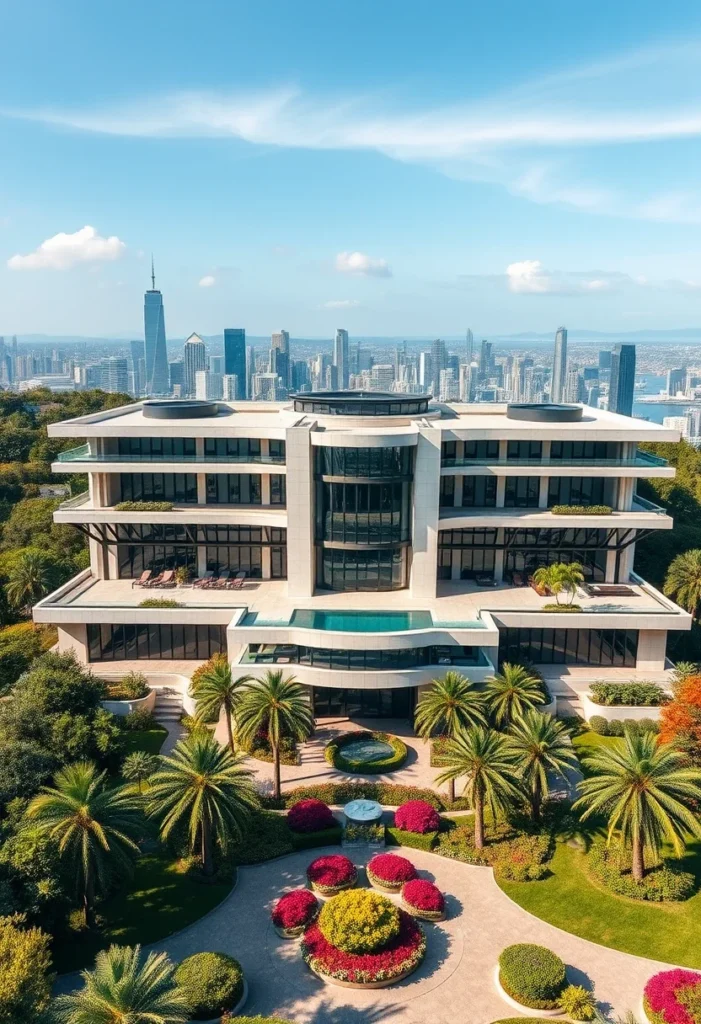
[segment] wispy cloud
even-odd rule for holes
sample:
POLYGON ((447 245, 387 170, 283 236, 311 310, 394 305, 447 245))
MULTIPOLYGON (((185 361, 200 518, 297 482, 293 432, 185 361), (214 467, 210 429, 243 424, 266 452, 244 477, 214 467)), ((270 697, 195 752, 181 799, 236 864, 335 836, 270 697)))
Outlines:
POLYGON ((200 288, 211 288, 215 286, 217 282, 217 278, 213 275, 209 274, 204 276, 200 279, 198 283, 200 288))
POLYGON ((264 92, 231 94, 189 91, 93 109, 5 109, 4 114, 82 131, 141 137, 227 137, 258 145, 319 150, 373 150, 400 161, 430 165, 445 174, 476 180, 496 181, 514 193, 536 202, 555 202, 595 212, 658 220, 701 221, 701 194, 679 197, 677 187, 649 195, 632 195, 607 181, 587 180, 571 152, 606 146, 621 146, 701 138, 701 85, 697 71, 701 57, 701 42, 693 41, 626 52, 608 61, 572 67, 487 98, 466 98, 449 106, 410 105, 371 95, 333 98, 308 95, 295 86, 277 87, 264 92))
POLYGON ((606 295, 617 292, 667 291, 678 292, 691 292, 701 290, 701 281, 674 279, 656 280, 630 275, 622 272, 605 270, 577 271, 547 268, 539 259, 525 259, 508 264, 502 274, 463 274, 458 276, 458 284, 463 287, 483 289, 489 287, 507 291, 515 295, 549 297, 606 295))
POLYGON ((67 270, 80 263, 93 263, 116 260, 121 257, 126 249, 126 245, 117 236, 101 237, 93 226, 87 225, 73 233, 61 232, 45 240, 32 253, 14 255, 6 262, 10 270, 67 270))
POLYGON ((367 254, 359 251, 351 252, 344 251, 337 254, 335 261, 336 272, 359 276, 392 277, 392 272, 387 261, 382 258, 372 258, 367 254))
POLYGON ((330 300, 324 303, 323 304, 322 308, 332 310, 344 310, 360 307, 360 301, 353 299, 344 299, 342 300, 330 300))

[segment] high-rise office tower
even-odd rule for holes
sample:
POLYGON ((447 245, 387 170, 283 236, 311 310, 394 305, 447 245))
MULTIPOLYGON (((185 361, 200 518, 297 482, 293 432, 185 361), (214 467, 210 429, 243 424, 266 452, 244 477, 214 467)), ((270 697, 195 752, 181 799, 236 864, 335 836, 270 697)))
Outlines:
POLYGON ((253 398, 253 377, 256 373, 257 369, 256 364, 256 355, 255 350, 251 345, 245 349, 245 397, 249 399, 253 398))
POLYGON ((151 282, 153 287, 145 292, 144 301, 145 363, 146 376, 145 389, 147 395, 166 395, 169 391, 168 365, 163 300, 161 292, 155 287, 155 272, 152 258, 151 282))
POLYGON ((437 339, 432 343, 431 352, 432 386, 434 394, 437 397, 440 391, 440 372, 448 367, 448 356, 445 344, 441 339, 437 339))
POLYGON ((169 374, 170 394, 175 393, 175 387, 179 388, 181 395, 184 389, 184 364, 182 359, 169 362, 169 374))
POLYGON ((133 394, 137 397, 141 396, 144 392, 145 388, 145 349, 144 342, 140 340, 132 340, 130 343, 130 369, 132 374, 133 388, 133 394))
POLYGON ((390 392, 392 388, 395 379, 394 364, 375 364, 370 372, 370 377, 369 386, 371 391, 390 392))
POLYGON ((473 398, 473 391, 472 386, 473 374, 471 364, 464 363, 460 365, 459 372, 459 398, 461 402, 470 402, 473 398))
POLYGON ((110 357, 102 361, 102 389, 110 393, 120 393, 125 394, 129 392, 128 367, 128 362, 126 358, 110 357))
POLYGON ((186 396, 190 397, 195 395, 196 387, 196 371, 206 370, 207 360, 206 347, 204 341, 194 332, 189 336, 184 345, 183 353, 184 369, 184 391, 186 396))
POLYGON ((283 330, 271 334, 270 372, 276 372, 282 381, 282 385, 286 388, 290 388, 290 359, 289 332, 283 330))
POLYGON ((237 401, 239 397, 239 390, 238 379, 236 375, 225 375, 222 376, 222 398, 226 401, 237 401))
POLYGON ((607 350, 600 350, 598 356, 598 365, 600 371, 606 371, 611 369, 612 353, 607 350))
POLYGON ((209 360, 209 371, 213 374, 224 375, 225 371, 224 356, 218 355, 216 356, 210 355, 209 360))
POLYGON ((574 367, 568 370, 563 391, 563 398, 564 402, 573 404, 583 402, 586 394, 583 377, 578 368, 574 367))
POLYGON ((615 412, 631 417, 634 397, 636 354, 635 344, 619 344, 614 347, 612 354, 609 393, 609 411, 615 412))
POLYGON ((481 345, 479 364, 479 376, 480 382, 486 381, 491 374, 493 367, 492 343, 483 338, 481 345))
POLYGON ((550 393, 551 401, 555 403, 562 402, 565 388, 567 368, 567 329, 564 327, 559 327, 556 332, 555 339, 554 358, 550 393))
POLYGON ((474 338, 472 330, 469 327, 466 331, 466 344, 465 361, 467 365, 471 364, 473 359, 474 345, 474 338))
POLYGON ((195 397, 200 400, 218 400, 223 398, 223 376, 206 370, 197 370, 195 373, 195 397))
POLYGON ((247 388, 247 382, 249 378, 247 371, 247 359, 245 329, 239 328, 224 329, 224 374, 229 375, 235 375, 238 381, 239 399, 245 399, 250 397, 250 393, 247 388))
POLYGON ((459 382, 452 368, 448 368, 441 371, 439 386, 439 400, 442 402, 451 402, 459 400, 459 382))
POLYGON ((427 351, 421 351, 419 358, 419 384, 425 389, 429 389, 433 378, 431 359, 431 353, 427 351))
POLYGON ((291 375, 292 377, 292 390, 299 391, 307 386, 310 382, 310 377, 308 363, 304 360, 295 360, 292 365, 291 375))
POLYGON ((347 330, 343 329, 337 329, 335 334, 333 354, 333 365, 336 369, 337 383, 337 387, 343 390, 348 389, 349 377, 349 343, 347 330))
POLYGON ((684 389, 686 377, 686 368, 675 368, 667 371, 666 389, 669 397, 675 397, 678 391, 682 391, 684 389))
POLYGON ((253 376, 253 399, 259 401, 269 401, 274 402, 280 400, 280 384, 278 375, 274 373, 255 373, 253 376))

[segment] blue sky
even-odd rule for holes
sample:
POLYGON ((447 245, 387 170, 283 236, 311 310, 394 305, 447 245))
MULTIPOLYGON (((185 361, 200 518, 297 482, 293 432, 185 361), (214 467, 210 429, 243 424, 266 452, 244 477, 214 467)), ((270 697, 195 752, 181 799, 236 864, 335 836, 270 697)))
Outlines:
POLYGON ((224 326, 244 326, 253 335, 284 327, 296 335, 328 337, 337 325, 360 335, 456 335, 468 326, 484 334, 571 327, 618 330, 701 326, 701 6, 691 2, 495 3, 293 2, 94 2, 26 0, 3 11, 3 67, 0 92, 0 333, 44 332, 129 336, 141 330, 141 301, 153 249, 170 335, 219 332, 224 326))

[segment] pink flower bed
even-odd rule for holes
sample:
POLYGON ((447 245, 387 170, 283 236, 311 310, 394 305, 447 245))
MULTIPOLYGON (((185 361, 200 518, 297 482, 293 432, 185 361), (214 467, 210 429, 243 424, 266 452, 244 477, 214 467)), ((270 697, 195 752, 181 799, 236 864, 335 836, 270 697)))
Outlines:
POLYGON ((442 913, 446 907, 443 895, 433 883, 422 879, 414 879, 405 883, 402 889, 402 898, 406 904, 419 910, 432 913, 442 913))
POLYGON ((288 930, 302 927, 307 925, 315 918, 318 908, 318 901, 312 892, 306 889, 299 889, 287 893, 278 900, 272 912, 272 919, 275 926, 281 929, 288 930))
POLYGON ((654 1013, 660 1015, 666 1024, 698 1024, 698 1018, 687 1010, 688 999, 684 995, 692 993, 698 999, 701 994, 701 974, 683 969, 676 969, 659 973, 651 978, 644 988, 644 1004, 654 1013))
POLYGON ((395 813, 395 826, 402 830, 415 833, 422 834, 438 831, 440 824, 440 817, 436 809, 426 802, 419 800, 413 800, 405 803, 399 807, 395 813))
POLYGON ((372 858, 367 867, 368 873, 380 881, 392 885, 400 885, 416 877, 416 870, 411 862, 404 858, 393 854, 380 854, 372 858))
POLYGON ((298 833, 312 833, 331 828, 335 825, 336 821, 329 806, 321 800, 311 798, 300 801, 291 807, 287 815, 287 824, 292 831, 298 833))
POLYGON ((310 882, 322 889, 332 889, 347 885, 356 878, 356 869, 351 860, 343 855, 337 854, 319 857, 307 867, 307 876, 310 882))
POLYGON ((425 955, 426 941, 421 929, 408 913, 400 911, 400 929, 398 935, 382 949, 374 953, 354 954, 343 952, 329 943, 324 937, 317 923, 311 924, 304 933, 301 949, 304 960, 313 970, 338 980, 359 983, 388 980, 401 975, 417 967, 425 955))

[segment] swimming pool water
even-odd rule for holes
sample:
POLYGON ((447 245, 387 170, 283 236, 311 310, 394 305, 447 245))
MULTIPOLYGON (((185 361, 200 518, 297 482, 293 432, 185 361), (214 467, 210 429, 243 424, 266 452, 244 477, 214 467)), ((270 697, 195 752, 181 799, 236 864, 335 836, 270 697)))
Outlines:
POLYGON ((387 611, 337 611, 302 609, 298 609, 293 612, 289 625, 321 630, 353 632, 390 632, 429 628, 433 627, 433 620, 430 611, 420 611, 395 612, 387 611))

